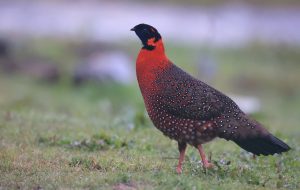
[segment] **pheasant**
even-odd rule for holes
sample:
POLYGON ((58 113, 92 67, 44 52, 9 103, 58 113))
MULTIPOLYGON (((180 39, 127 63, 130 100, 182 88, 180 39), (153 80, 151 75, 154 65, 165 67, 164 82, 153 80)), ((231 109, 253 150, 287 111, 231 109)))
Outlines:
POLYGON ((176 171, 178 174, 182 173, 182 164, 184 160, 185 151, 188 144, 198 149, 204 168, 210 168, 214 165, 208 161, 204 152, 202 145, 218 137, 233 141, 243 149, 256 155, 271 155, 288 151, 290 147, 267 131, 262 125, 247 115, 239 108, 235 102, 221 92, 193 77, 172 63, 166 56, 163 43, 162 38, 156 28, 146 24, 139 24, 130 30, 134 31, 141 41, 143 46, 138 55, 136 63, 136 71, 138 83, 142 94, 147 112, 155 127, 168 137, 177 141, 180 155, 176 171))

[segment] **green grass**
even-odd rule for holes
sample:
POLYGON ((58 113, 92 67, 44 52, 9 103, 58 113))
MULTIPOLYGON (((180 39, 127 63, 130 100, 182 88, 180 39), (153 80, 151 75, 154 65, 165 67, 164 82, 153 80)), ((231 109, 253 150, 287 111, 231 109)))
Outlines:
POLYGON ((200 52, 205 52, 213 56, 219 67, 216 78, 210 83, 222 91, 256 96, 260 98, 262 103, 262 109, 260 113, 255 115, 260 122, 264 123, 267 128, 290 145, 293 149, 285 154, 266 157, 258 157, 253 161, 251 154, 245 152, 233 143, 220 139, 204 145, 205 150, 217 167, 212 170, 206 171, 202 169, 197 151, 189 146, 183 169, 183 175, 177 175, 175 171, 178 154, 176 142, 170 140, 162 135, 151 123, 145 112, 141 96, 136 83, 131 86, 106 85, 92 84, 80 87, 72 87, 67 82, 51 85, 21 76, 0 75, 0 189, 60 189, 64 188, 77 189, 202 189, 299 189, 300 163, 299 148, 300 144, 299 131, 300 97, 300 82, 299 49, 284 48, 280 49, 257 47, 241 49, 221 49, 209 50, 195 47, 191 48, 167 47, 169 57, 179 65, 195 75, 194 63, 197 59, 200 52), (246 83, 236 83, 237 79, 246 83))

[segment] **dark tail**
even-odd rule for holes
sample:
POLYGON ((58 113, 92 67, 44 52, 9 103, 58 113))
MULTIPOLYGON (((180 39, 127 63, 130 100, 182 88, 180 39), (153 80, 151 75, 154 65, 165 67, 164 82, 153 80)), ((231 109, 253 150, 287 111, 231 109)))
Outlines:
POLYGON ((258 136, 250 138, 238 139, 232 140, 242 148, 256 155, 261 155, 259 154, 266 155, 272 155, 276 153, 280 153, 285 152, 291 149, 289 146, 282 141, 271 134, 269 134, 265 136, 258 136))
POLYGON ((291 149, 289 146, 279 139, 274 136, 264 128, 261 124, 254 120, 250 118, 242 112, 240 112, 239 115, 229 115, 229 119, 221 118, 217 121, 217 130, 218 136, 227 140, 232 140, 242 148, 256 155, 272 155, 276 153, 280 153, 285 152, 291 149))

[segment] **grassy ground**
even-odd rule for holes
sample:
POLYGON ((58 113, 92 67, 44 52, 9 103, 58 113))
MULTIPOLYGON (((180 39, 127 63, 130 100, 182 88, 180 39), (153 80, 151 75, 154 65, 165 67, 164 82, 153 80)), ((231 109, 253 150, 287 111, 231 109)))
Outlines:
POLYGON ((265 125, 268 129, 286 142, 292 147, 291 151, 285 154, 266 157, 259 157, 255 160, 233 143, 219 139, 203 146, 217 167, 212 170, 206 171, 202 169, 197 151, 192 148, 188 149, 182 175, 176 175, 175 170, 178 155, 176 143, 163 136, 160 132, 153 127, 145 112, 142 100, 136 84, 128 86, 90 84, 82 87, 72 87, 67 82, 51 85, 35 81, 25 77, 0 74, 0 189, 55 189, 59 188, 84 189, 220 189, 299 189, 300 163, 299 147, 300 143, 299 133, 300 95, 300 82, 299 49, 289 48, 264 48, 256 46, 239 50, 235 49, 228 49, 208 50, 204 48, 197 48, 187 49, 175 47, 168 47, 169 57, 173 60, 177 60, 177 64, 196 75, 194 63, 199 57, 199 53, 211 55, 219 66, 216 77, 210 83, 222 91, 256 96, 260 98, 262 103, 262 111, 254 116, 265 125))

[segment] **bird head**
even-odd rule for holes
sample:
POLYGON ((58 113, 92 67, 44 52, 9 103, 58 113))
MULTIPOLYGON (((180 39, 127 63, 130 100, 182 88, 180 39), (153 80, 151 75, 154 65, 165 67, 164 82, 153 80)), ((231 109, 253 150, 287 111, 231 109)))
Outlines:
POLYGON ((151 50, 155 49, 156 45, 156 41, 157 43, 161 38, 161 36, 155 28, 149 25, 145 24, 139 24, 137 25, 130 30, 133 31, 134 31, 138 37, 139 37, 142 42, 143 46, 143 49, 151 50))

